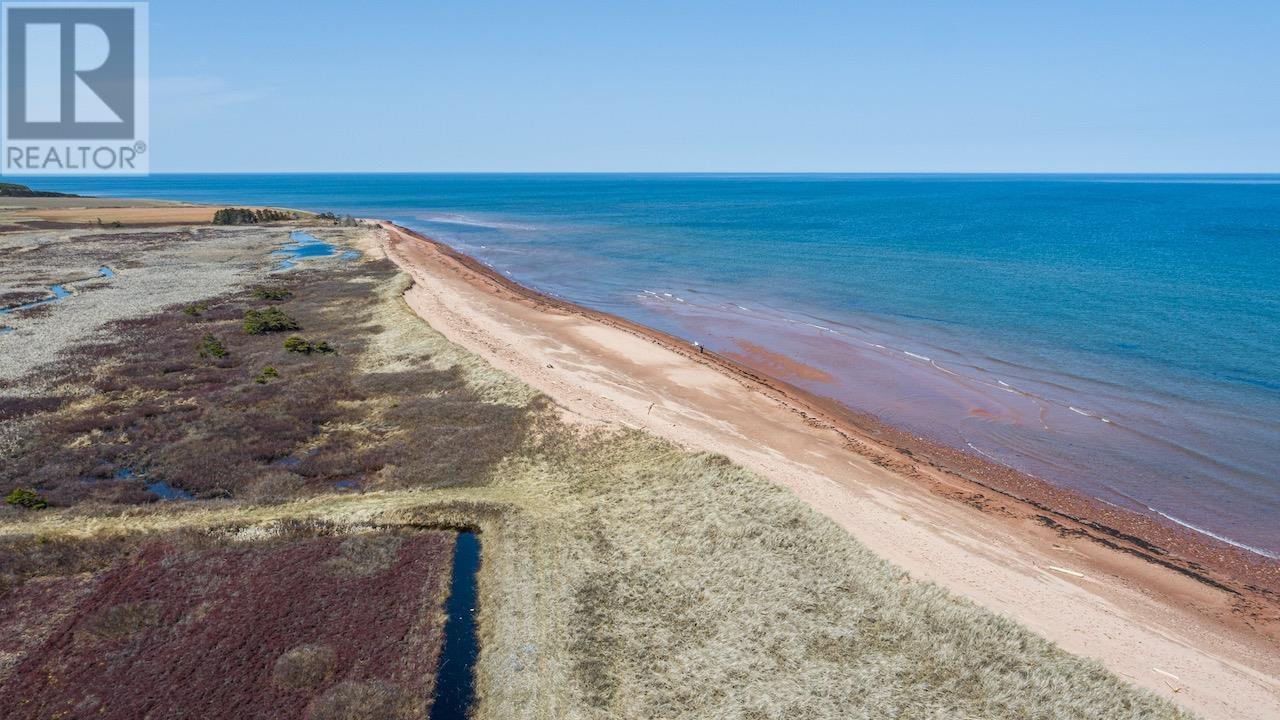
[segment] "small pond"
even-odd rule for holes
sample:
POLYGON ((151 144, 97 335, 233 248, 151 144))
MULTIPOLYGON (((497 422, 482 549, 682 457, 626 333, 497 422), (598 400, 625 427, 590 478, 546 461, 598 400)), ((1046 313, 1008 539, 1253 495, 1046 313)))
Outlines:
POLYGON ((298 261, 317 258, 328 258, 337 257, 341 260, 350 260, 360 257, 360 252, 354 250, 340 251, 338 247, 332 243, 326 242, 304 231, 292 231, 290 235, 293 244, 271 251, 271 255, 282 256, 282 262, 277 266, 277 270, 285 270, 295 267, 298 261))

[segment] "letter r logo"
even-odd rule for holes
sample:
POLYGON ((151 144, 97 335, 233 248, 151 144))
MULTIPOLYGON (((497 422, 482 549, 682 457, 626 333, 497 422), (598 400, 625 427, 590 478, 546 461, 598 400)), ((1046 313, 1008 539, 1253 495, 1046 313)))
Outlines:
POLYGON ((135 7, 64 6, 56 4, 43 6, 5 6, 5 47, 8 138, 17 140, 112 139, 130 140, 135 137, 135 7))

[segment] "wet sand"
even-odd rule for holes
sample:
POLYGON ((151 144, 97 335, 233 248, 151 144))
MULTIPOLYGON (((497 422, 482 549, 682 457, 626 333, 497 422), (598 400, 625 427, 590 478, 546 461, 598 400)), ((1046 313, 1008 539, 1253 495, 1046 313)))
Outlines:
MULTIPOLYGON (((509 281, 469 257, 401 228, 385 223, 389 236, 382 249, 416 280, 405 300, 445 336, 545 392, 581 421, 643 428, 691 448, 718 452, 786 486, 875 551, 922 579, 932 580, 987 607, 1009 615, 1075 653, 1097 658, 1122 676, 1210 717, 1274 717, 1280 714, 1280 567, 1253 554, 1088 498, 885 425, 722 356, 701 352, 675 337, 540 294, 509 281)), ((802 367, 766 347, 743 347, 741 356, 791 379, 815 379, 822 370, 802 367)))

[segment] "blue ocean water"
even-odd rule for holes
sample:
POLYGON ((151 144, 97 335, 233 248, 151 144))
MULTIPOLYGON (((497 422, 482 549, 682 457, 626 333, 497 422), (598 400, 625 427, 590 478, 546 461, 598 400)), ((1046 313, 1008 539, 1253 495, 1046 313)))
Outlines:
POLYGON ((1280 330, 1280 176, 386 175, 160 175, 143 178, 60 178, 36 183, 39 187, 91 194, 168 198, 227 204, 268 204, 392 219, 456 246, 527 285, 672 332, 895 423, 1113 503, 1158 516, 1275 557, 1280 552, 1280 330))

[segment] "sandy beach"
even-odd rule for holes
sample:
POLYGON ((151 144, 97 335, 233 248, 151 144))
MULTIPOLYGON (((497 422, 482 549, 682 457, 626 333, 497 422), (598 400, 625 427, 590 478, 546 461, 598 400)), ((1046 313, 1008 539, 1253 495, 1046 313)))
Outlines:
MULTIPOLYGON (((1097 659, 1124 678, 1210 718, 1274 717, 1280 713, 1280 580, 1276 567, 1244 552, 1056 488, 880 424, 720 357, 701 353, 677 339, 614 317, 549 298, 510 282, 471 259, 402 228, 384 223, 388 234, 381 250, 415 280, 405 298, 413 310, 449 339, 545 393, 583 423, 641 428, 689 448, 719 453, 789 489, 878 554, 920 579, 932 581, 1016 620, 1074 653, 1097 659)), ((759 355, 769 348, 743 348, 759 355)))

